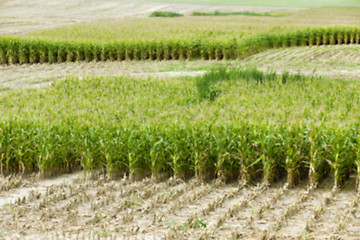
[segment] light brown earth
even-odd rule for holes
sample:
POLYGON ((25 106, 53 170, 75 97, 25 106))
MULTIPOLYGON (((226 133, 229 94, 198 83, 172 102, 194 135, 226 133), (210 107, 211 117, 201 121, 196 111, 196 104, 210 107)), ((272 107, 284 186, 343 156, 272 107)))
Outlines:
POLYGON ((112 20, 137 17, 145 17, 155 11, 175 11, 181 13, 188 13, 196 11, 207 11, 212 12, 216 10, 225 11, 253 11, 260 12, 280 9, 278 8, 262 7, 230 6, 198 5, 194 4, 156 3, 143 3, 138 0, 116 0, 118 1, 83 0, 0 0, 0 35, 22 35, 29 32, 43 29, 56 27, 79 23, 83 23, 94 22, 102 20, 112 20))
POLYGON ((289 189, 283 181, 270 185, 263 184, 257 185, 234 183, 225 185, 215 182, 204 183, 194 180, 186 181, 171 179, 159 182, 146 179, 135 182, 125 178, 116 181, 108 180, 101 174, 91 181, 80 172, 67 174, 54 179, 38 180, 34 177, 29 178, 15 177, 0 180, 0 239, 328 239, 335 236, 339 239, 360 239, 360 225, 359 196, 355 191, 355 179, 350 177, 341 191, 331 192, 333 179, 327 178, 315 189, 308 189, 306 181, 294 188, 289 189))
POLYGON ((264 70, 269 69, 275 70, 281 72, 287 71, 296 72, 307 75, 315 74, 320 76, 334 78, 347 78, 360 79, 360 45, 334 45, 332 46, 322 46, 302 47, 298 47, 279 49, 273 49, 265 51, 250 57, 244 60, 244 64, 252 66, 258 66, 259 68, 264 70))

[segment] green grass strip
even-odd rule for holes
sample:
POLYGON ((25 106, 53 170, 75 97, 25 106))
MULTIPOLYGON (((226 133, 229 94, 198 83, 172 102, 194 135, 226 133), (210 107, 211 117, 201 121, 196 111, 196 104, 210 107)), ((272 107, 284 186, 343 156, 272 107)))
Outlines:
POLYGON ((156 11, 152 13, 151 13, 149 17, 181 17, 185 15, 174 12, 168 12, 160 11, 156 11))

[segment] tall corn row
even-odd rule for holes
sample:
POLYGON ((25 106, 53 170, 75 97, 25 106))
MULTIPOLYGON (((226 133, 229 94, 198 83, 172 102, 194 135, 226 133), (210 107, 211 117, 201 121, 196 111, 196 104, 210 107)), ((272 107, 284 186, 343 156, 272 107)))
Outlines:
POLYGON ((48 62, 50 63, 78 61, 99 61, 148 60, 191 60, 200 58, 204 60, 217 60, 237 58, 243 58, 271 48, 287 47, 294 46, 303 46, 345 44, 359 44, 360 40, 360 29, 356 27, 329 27, 325 28, 319 28, 300 30, 293 32, 278 34, 261 34, 239 41, 235 39, 223 41, 213 40, 204 41, 199 39, 183 40, 172 40, 147 42, 143 41, 128 41, 103 43, 87 42, 38 40, 15 38, 0 38, 0 63, 5 64, 48 62))
POLYGON ((61 171, 69 171, 81 167, 89 172, 100 170, 106 171, 109 176, 119 176, 125 173, 130 175, 135 180, 149 175, 156 179, 172 176, 183 178, 195 176, 201 179, 210 179, 217 178, 223 181, 238 179, 250 181, 263 177, 264 181, 271 183, 283 176, 288 175, 288 183, 292 185, 305 177, 306 164, 309 168, 310 185, 316 186, 319 180, 327 174, 331 168, 335 178, 335 188, 339 187, 355 166, 359 175, 359 160, 358 133, 351 131, 336 132, 332 131, 323 132, 314 130, 308 131, 300 126, 295 126, 290 131, 270 125, 265 132, 262 126, 249 124, 245 122, 238 127, 232 125, 222 126, 167 126, 164 130, 162 126, 124 127, 112 127, 104 125, 93 127, 80 126, 70 129, 65 123, 51 126, 44 123, 16 121, 0 124, 0 166, 2 173, 25 172, 39 171, 44 174, 61 171))

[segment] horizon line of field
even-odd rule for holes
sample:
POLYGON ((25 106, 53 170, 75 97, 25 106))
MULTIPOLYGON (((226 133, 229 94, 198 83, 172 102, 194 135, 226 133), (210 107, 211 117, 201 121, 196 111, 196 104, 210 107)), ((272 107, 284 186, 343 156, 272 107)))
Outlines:
POLYGON ((240 40, 235 39, 223 40, 204 41, 200 39, 189 40, 143 41, 116 41, 104 43, 91 42, 87 41, 74 41, 54 40, 30 39, 11 37, 0 37, 0 64, 52 63, 70 62, 79 61, 108 61, 153 60, 188 60, 199 59, 208 60, 241 59, 272 48, 281 48, 301 46, 335 45, 346 44, 360 44, 360 27, 334 26, 336 27, 309 28, 287 33, 264 33, 240 40))

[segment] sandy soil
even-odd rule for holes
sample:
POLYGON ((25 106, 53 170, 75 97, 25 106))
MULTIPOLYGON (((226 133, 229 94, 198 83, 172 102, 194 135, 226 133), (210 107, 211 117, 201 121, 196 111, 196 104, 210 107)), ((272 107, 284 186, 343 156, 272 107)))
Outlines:
POLYGON ((224 185, 214 182, 204 183, 193 180, 186 182, 174 179, 158 182, 147 179, 135 182, 125 178, 116 181, 108 180, 100 175, 93 180, 84 177, 83 173, 80 172, 47 180, 30 181, 25 178, 14 177, 1 180, 2 185, 15 178, 21 184, 8 188, 2 188, 0 196, 0 238, 5 239, 325 239, 337 237, 344 239, 360 239, 359 223, 360 213, 358 208, 359 197, 355 192, 355 181, 351 177, 341 191, 331 192, 332 179, 326 179, 315 189, 308 189, 306 183, 302 183, 298 187, 290 189, 282 182, 271 185, 246 185, 238 183, 224 185))
POLYGON ((177 4, 155 3, 142 3, 141 1, 119 0, 116 1, 104 0, 16 0, 0 0, 0 35, 20 35, 31 31, 68 25, 83 22, 94 22, 102 20, 130 18, 133 17, 145 17, 155 11, 174 11, 182 13, 189 13, 195 11, 213 11, 217 10, 224 11, 269 11, 279 9, 277 8, 230 6, 198 5, 194 4, 177 4))

